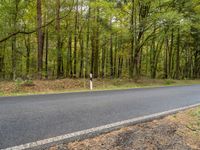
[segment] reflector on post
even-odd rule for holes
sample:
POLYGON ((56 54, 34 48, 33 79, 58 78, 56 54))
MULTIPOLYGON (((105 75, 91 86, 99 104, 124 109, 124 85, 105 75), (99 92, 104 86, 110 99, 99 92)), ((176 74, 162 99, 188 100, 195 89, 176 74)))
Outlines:
POLYGON ((93 76, 91 72, 90 75, 90 90, 93 90, 93 85, 92 80, 93 76))

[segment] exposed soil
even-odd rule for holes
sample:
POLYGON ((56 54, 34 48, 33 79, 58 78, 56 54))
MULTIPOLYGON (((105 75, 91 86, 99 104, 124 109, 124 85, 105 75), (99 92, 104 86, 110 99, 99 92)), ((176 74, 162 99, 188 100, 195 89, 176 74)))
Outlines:
POLYGON ((80 141, 53 146, 48 150, 200 150, 200 108, 197 108, 182 112, 172 116, 169 116, 163 119, 141 124, 120 129, 121 130, 114 131, 110 133, 104 134, 97 137, 80 141))

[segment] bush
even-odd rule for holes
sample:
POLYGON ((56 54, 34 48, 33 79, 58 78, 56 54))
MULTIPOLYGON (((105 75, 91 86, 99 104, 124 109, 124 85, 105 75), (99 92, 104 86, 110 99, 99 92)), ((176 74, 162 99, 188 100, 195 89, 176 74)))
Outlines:
POLYGON ((25 80, 22 84, 22 86, 34 86, 35 85, 32 80, 25 80))
POLYGON ((24 81, 20 78, 17 78, 15 81, 16 86, 20 86, 23 82, 24 81))
POLYGON ((34 86, 34 84, 32 80, 29 79, 25 80, 20 79, 22 78, 17 78, 15 81, 17 90, 20 89, 21 86, 34 86))
POLYGON ((169 80, 165 80, 165 84, 168 85, 174 84, 175 82, 176 81, 169 80))

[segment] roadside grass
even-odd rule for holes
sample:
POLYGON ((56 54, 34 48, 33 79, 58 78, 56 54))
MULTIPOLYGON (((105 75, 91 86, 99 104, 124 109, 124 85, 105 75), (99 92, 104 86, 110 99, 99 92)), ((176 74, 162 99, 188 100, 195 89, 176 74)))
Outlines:
MULTIPOLYGON (((19 79, 15 81, 4 81, 0 82, 0 96, 18 96, 25 95, 46 94, 63 93, 74 92, 85 92, 89 91, 89 81, 87 78, 86 80, 82 79, 71 79, 49 80, 26 80, 24 81, 19 79)), ((131 79, 94 79, 93 82, 94 87, 94 91, 111 90, 117 90, 135 88, 148 88, 166 86, 172 86, 187 85, 200 84, 200 80, 169 80, 171 79, 163 80, 142 78, 137 80, 131 79)))
POLYGON ((191 149, 200 149, 200 107, 196 107, 198 108, 191 109, 177 114, 172 117, 167 117, 171 120, 170 121, 177 123, 176 124, 180 126, 179 127, 177 131, 177 134, 180 135, 191 149))
POLYGON ((0 96, 4 96, 4 93, 0 91, 0 96))
POLYGON ((55 145, 46 150, 57 150, 61 149, 76 150, 98 150, 107 149, 111 150, 132 149, 172 149, 176 150, 191 149, 197 150, 200 149, 200 107, 195 108, 180 112, 174 115, 168 116, 162 119, 127 127, 122 128, 118 130, 107 133, 91 138, 80 141, 77 141, 55 145))

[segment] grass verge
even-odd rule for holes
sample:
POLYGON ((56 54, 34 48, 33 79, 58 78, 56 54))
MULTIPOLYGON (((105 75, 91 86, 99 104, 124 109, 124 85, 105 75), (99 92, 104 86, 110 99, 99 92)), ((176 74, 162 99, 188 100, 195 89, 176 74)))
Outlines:
POLYGON ((57 150, 61 149, 74 150, 108 150, 106 149, 113 150, 127 150, 131 149, 138 150, 142 149, 155 150, 160 149, 164 150, 168 149, 173 150, 196 150, 200 149, 200 107, 181 112, 174 115, 169 116, 162 119, 133 126, 127 127, 105 134, 98 136, 94 138, 88 139, 82 141, 78 141, 70 143, 65 143, 48 148, 48 150, 57 150))
MULTIPOLYGON (((0 96, 14 96, 23 95, 42 94, 59 93, 74 92, 89 91, 89 82, 88 80, 80 79, 62 79, 60 80, 45 80, 39 81, 41 80, 27 81, 19 81, 19 80, 14 82, 12 81, 4 81, 0 82, 0 96)), ((141 79, 137 80, 123 79, 112 79, 114 80, 106 79, 95 79, 93 85, 94 83, 94 91, 101 90, 116 90, 134 88, 151 87, 170 86, 185 85, 200 84, 200 80, 163 80, 141 79)))

